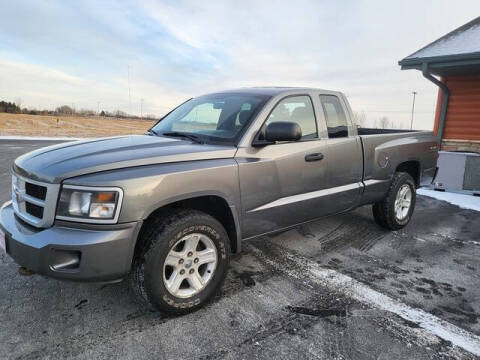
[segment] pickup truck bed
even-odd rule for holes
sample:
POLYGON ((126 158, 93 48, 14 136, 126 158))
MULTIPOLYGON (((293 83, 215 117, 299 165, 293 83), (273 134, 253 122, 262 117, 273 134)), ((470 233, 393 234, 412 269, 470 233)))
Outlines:
POLYGON ((406 171, 413 175, 417 186, 430 183, 435 175, 438 156, 438 143, 436 138, 431 131, 423 131, 379 129, 365 129, 368 131, 363 131, 359 128, 359 137, 361 141, 364 156, 363 167, 363 181, 366 185, 365 193, 360 203, 361 205, 373 202, 378 201, 378 191, 383 195, 387 189, 382 186, 378 186, 372 185, 370 189, 368 185, 371 180, 390 180, 392 175, 391 168, 392 164, 398 169, 399 165, 401 171, 406 171))
MULTIPOLYGON (((418 130, 394 129, 386 129, 370 128, 358 127, 357 130, 358 135, 362 135, 366 136, 371 135, 394 134, 399 133, 403 133, 422 132, 418 130)), ((430 133, 431 135, 431 132, 427 132, 430 133)))

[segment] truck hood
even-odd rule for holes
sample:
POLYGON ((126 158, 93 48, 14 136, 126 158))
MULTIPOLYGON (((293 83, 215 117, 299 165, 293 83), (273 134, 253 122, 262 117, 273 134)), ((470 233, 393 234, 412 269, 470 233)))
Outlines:
POLYGON ((226 146, 202 144, 198 144, 174 138, 141 135, 135 136, 110 137, 92 140, 64 143, 43 148, 23 155, 16 159, 14 165, 14 171, 24 176, 35 180, 53 183, 58 183, 67 178, 103 171, 138 166, 165 163, 226 158, 232 158, 236 152, 236 148, 232 146, 226 146))

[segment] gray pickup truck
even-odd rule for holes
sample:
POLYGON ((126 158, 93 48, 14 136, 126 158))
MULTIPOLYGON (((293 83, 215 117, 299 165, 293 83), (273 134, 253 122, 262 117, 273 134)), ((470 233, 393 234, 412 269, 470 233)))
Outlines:
POLYGON ((281 231, 322 217, 351 210, 362 205, 373 204, 373 217, 380 226, 395 231, 409 223, 415 204, 416 188, 423 182, 433 181, 436 170, 439 141, 431 132, 366 129, 356 129, 348 102, 343 93, 309 88, 250 88, 209 94, 188 100, 163 117, 145 135, 113 137, 59 144, 31 152, 16 159, 12 168, 12 200, 2 206, 0 214, 0 245, 20 265, 36 273, 56 278, 84 281, 113 282, 129 277, 135 290, 146 305, 166 312, 183 313, 200 307, 218 290, 227 273, 230 254, 239 252, 243 240, 281 231))

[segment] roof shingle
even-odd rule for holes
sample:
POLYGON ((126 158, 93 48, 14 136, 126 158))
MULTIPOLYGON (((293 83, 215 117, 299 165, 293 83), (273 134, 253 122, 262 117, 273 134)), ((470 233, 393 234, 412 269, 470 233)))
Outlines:
POLYGON ((408 56, 400 61, 400 65, 403 62, 409 62, 415 59, 431 58, 455 55, 462 55, 480 52, 480 17, 477 18, 462 26, 445 35, 421 49, 408 56))

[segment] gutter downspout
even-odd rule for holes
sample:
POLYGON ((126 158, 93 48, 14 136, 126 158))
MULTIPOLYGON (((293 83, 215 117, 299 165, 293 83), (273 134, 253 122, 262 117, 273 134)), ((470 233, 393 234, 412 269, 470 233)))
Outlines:
POLYGON ((429 64, 425 61, 422 65, 422 73, 424 77, 432 82, 439 87, 442 91, 442 103, 439 120, 438 134, 437 135, 440 142, 440 146, 443 138, 444 128, 445 126, 446 116, 450 92, 446 84, 440 81, 434 77, 430 74, 428 68, 429 64))

